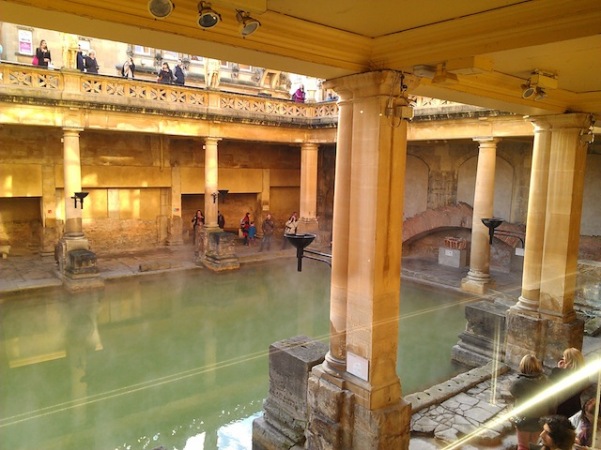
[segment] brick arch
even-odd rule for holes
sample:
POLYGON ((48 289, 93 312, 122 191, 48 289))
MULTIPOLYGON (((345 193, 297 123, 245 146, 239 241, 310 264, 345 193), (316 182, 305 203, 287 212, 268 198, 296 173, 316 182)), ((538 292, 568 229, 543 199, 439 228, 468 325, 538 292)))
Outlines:
MULTIPOLYGON (((471 230, 472 226, 473 208, 466 203, 460 202, 456 204, 429 210, 414 216, 404 221, 403 226, 403 243, 409 243, 417 240, 431 233, 447 229, 462 229, 471 230)), ((522 224, 513 224, 505 221, 497 230, 499 233, 495 234, 495 238, 512 247, 522 247, 525 236, 525 226, 522 224)))
POLYGON ((472 224, 473 208, 466 203, 460 202, 460 203, 434 209, 430 209, 414 216, 404 221, 403 226, 403 243, 414 241, 436 230, 458 228, 471 229, 472 224))

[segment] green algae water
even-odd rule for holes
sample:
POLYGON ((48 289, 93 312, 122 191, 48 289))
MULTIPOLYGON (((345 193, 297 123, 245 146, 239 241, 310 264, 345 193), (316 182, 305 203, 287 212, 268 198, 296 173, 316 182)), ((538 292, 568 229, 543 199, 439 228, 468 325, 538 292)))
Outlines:
MULTIPOLYGON (((239 271, 218 274, 206 270, 139 277, 107 283, 105 290, 72 294, 59 290, 25 292, 1 299, 0 313, 0 447, 5 449, 86 450, 140 449, 231 450, 251 449, 252 420, 261 413, 262 403, 268 392, 268 347, 273 342, 302 334, 328 343, 330 270, 326 265, 307 260, 299 273, 294 258, 242 267, 239 271)), ((404 395, 429 387, 462 371, 450 361, 451 349, 465 325, 463 295, 402 282, 398 368, 404 395)))

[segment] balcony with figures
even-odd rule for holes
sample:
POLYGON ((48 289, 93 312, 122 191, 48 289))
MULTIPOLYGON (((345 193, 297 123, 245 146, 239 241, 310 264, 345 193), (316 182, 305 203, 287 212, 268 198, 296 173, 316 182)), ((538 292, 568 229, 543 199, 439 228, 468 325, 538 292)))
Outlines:
MULTIPOLYGON (((339 108, 335 101, 297 103, 290 100, 202 87, 159 84, 153 81, 92 74, 71 70, 52 70, 24 64, 3 62, 0 66, 0 102, 5 103, 107 111, 188 118, 263 125, 306 127, 336 127, 339 108)), ((416 121, 500 114, 471 106, 433 99, 417 97, 411 99, 416 121)))

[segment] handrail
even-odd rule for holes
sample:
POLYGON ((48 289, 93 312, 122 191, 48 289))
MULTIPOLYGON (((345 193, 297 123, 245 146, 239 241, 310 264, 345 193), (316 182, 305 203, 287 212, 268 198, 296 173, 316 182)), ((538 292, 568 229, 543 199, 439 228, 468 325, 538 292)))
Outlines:
POLYGON ((173 114, 200 114, 232 117, 248 120, 264 120, 309 125, 329 125, 337 122, 338 108, 336 102, 312 103, 296 103, 290 100, 236 93, 196 87, 160 84, 152 81, 129 79, 107 75, 92 74, 71 70, 56 70, 27 65, 2 62, 0 66, 0 98, 7 96, 22 97, 26 92, 29 102, 37 100, 43 103, 53 102, 84 103, 88 108, 101 107, 108 105, 124 108, 149 108, 169 111, 173 114))

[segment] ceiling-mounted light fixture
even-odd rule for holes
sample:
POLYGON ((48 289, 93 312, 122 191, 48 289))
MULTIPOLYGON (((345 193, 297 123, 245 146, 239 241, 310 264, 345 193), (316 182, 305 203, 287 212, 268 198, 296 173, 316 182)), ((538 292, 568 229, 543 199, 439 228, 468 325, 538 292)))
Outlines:
POLYGON ((203 1, 199 1, 198 6, 199 15, 198 22, 198 26, 204 29, 212 28, 218 24, 221 20, 221 15, 215 11, 211 8, 211 4, 203 1))
POLYGON ((241 25, 241 35, 244 37, 248 36, 255 32, 261 25, 259 21, 251 17, 249 13, 245 11, 241 10, 237 10, 236 16, 237 20, 241 25))
POLYGON ((458 83, 458 78, 456 74, 449 72, 447 72, 445 64, 439 64, 436 69, 436 73, 432 79, 432 84, 443 85, 449 85, 458 83))
POLYGON ((522 89, 522 99, 529 99, 534 97, 534 100, 541 100, 546 97, 547 94, 546 89, 557 89, 558 83, 556 75, 552 73, 544 72, 539 70, 535 70, 525 84, 521 85, 522 89))
POLYGON ((175 4, 170 0, 149 0, 147 7, 149 11, 152 16, 158 19, 166 18, 171 14, 175 7, 175 4))

